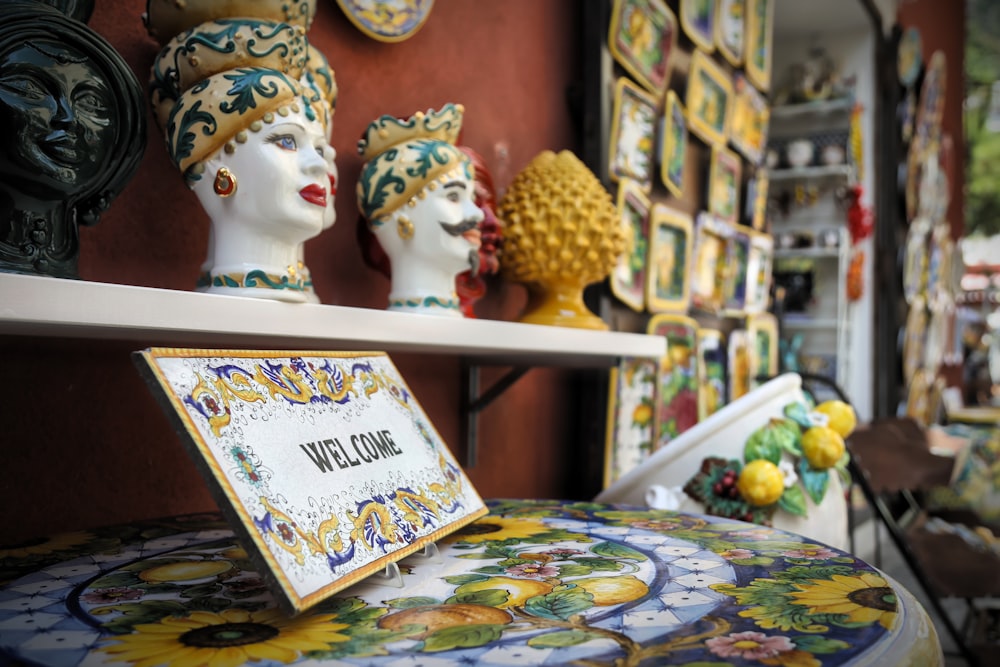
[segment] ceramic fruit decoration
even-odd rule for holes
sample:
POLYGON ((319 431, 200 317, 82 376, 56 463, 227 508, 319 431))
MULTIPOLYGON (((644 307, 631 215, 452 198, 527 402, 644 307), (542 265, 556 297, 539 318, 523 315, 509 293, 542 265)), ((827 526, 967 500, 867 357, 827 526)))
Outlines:
POLYGON ((704 504, 707 513, 766 525, 770 525, 775 512, 780 511, 803 517, 807 515, 807 498, 818 507, 824 501, 832 473, 847 477, 846 464, 848 460, 844 440, 854 431, 857 421, 852 405, 841 401, 827 401, 812 409, 797 401, 784 406, 781 417, 774 417, 751 434, 744 445, 743 461, 709 457, 704 460, 698 473, 685 484, 684 490, 688 495, 704 504))
POLYGON ((626 246, 624 233, 611 197, 594 174, 571 151, 542 151, 514 179, 496 211, 504 224, 504 253, 501 260, 501 271, 506 278, 527 285, 530 301, 520 322, 606 330, 609 325, 588 310, 583 301, 583 288, 608 276, 626 246))

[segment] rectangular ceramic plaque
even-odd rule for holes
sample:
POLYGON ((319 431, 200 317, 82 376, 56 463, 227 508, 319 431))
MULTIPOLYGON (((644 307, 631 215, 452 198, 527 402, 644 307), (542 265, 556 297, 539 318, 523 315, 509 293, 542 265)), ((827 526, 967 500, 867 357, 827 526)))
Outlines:
POLYGON ((176 426, 260 572, 265 575, 276 598, 289 613, 297 613, 376 572, 484 515, 488 510, 385 352, 343 353, 152 348, 134 354, 138 368, 176 426))

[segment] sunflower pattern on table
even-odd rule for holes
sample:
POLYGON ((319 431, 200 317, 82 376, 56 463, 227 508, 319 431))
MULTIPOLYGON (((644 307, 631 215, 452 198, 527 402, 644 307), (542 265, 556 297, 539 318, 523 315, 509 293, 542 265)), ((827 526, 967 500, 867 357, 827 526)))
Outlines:
POLYGON ((806 665, 931 664, 940 650, 932 625, 911 596, 875 569, 851 555, 783 531, 715 517, 583 502, 494 500, 487 515, 441 541, 439 558, 412 557, 401 562, 402 589, 367 580, 293 618, 281 614, 232 532, 219 523, 181 518, 93 532, 91 540, 59 563, 44 561, 46 554, 7 549, 5 566, 17 566, 23 575, 0 590, 0 657, 52 665, 196 665, 364 664, 373 667, 402 664, 551 665, 578 664, 737 664, 806 665))

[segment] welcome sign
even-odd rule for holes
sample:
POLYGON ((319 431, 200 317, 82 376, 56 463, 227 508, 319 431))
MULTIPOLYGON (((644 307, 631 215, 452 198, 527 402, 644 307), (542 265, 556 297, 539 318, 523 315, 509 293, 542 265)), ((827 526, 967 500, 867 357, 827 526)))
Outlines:
POLYGON ((269 580, 273 593, 289 614, 303 610, 458 529, 486 513, 487 508, 385 353, 252 351, 152 348, 134 353, 136 364, 178 429, 256 565, 269 580))

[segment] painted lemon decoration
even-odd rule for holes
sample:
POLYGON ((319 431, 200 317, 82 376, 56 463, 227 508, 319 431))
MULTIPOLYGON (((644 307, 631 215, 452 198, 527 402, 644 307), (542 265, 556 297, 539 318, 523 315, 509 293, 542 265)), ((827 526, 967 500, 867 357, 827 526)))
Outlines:
POLYGON ((227 561, 219 560, 209 561, 190 561, 173 563, 156 566, 144 570, 137 575, 141 580, 151 583, 173 583, 186 582, 213 577, 224 573, 233 568, 233 564, 227 561))
POLYGON ((777 465, 765 459, 757 459, 747 463, 739 475, 736 486, 740 494, 750 505, 759 506, 771 505, 780 499, 784 491, 784 477, 777 465))
POLYGON ((649 590, 647 584, 631 575, 610 577, 594 577, 574 580, 566 583, 572 583, 593 595, 593 602, 595 606, 608 606, 620 604, 636 600, 647 594, 649 590))
POLYGON ((482 591, 497 590, 503 590, 507 592, 507 601, 495 606, 499 608, 520 607, 530 598, 547 594, 552 590, 554 584, 543 581, 505 577, 492 577, 484 580, 466 583, 459 586, 455 591, 455 597, 482 591))
POLYGON ((806 430, 802 437, 801 445, 804 456, 812 468, 822 470, 832 467, 843 457, 845 450, 844 440, 839 432, 828 426, 813 426, 806 430))
POLYGON ((377 624, 379 628, 397 631, 407 626, 421 626, 425 629, 410 637, 421 639, 432 633, 442 629, 464 625, 500 625, 509 624, 512 620, 510 613, 496 608, 483 605, 455 603, 453 604, 427 605, 405 609, 380 618, 377 624))
POLYGON ((842 438, 846 438, 853 432, 856 427, 857 422, 856 413, 851 405, 845 402, 837 400, 830 400, 819 404, 813 410, 827 416, 828 420, 827 426, 837 432, 842 438))

